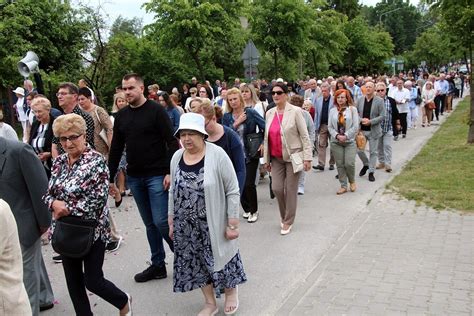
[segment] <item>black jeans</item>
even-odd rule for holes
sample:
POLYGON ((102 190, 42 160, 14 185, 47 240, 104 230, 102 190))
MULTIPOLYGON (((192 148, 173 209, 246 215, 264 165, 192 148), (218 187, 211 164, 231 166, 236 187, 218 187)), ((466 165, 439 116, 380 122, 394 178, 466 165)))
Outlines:
POLYGON ((399 113, 400 122, 401 126, 401 133, 402 135, 406 135, 407 133, 407 114, 409 113, 399 113))
POLYGON ((445 107, 445 99, 446 99, 445 95, 439 95, 435 97, 434 101, 436 106, 435 111, 435 115, 437 120, 439 120, 439 115, 440 113, 443 114, 445 107))
POLYGON ((241 203, 242 207, 245 212, 249 212, 253 214, 258 211, 258 206, 256 186, 255 184, 258 166, 259 164, 259 158, 255 159, 250 159, 246 164, 246 174, 245 183, 241 198, 241 203))
POLYGON ((93 244, 89 253, 84 258, 71 258, 62 256, 63 260, 62 262, 69 294, 73 304, 77 316, 86 316, 93 315, 91 310, 86 288, 120 310, 128 303, 128 298, 126 294, 109 281, 105 279, 102 268, 104 259, 105 245, 102 241, 98 240, 93 244))

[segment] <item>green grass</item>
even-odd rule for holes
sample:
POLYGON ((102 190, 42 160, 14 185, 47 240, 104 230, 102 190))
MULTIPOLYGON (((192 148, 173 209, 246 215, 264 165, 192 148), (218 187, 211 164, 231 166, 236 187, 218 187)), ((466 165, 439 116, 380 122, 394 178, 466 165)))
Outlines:
POLYGON ((453 113, 415 157, 407 164, 403 171, 392 180, 388 187, 408 199, 416 201, 420 204, 425 204, 436 209, 451 209, 474 212, 474 145, 468 145, 467 141, 469 109, 469 96, 461 102, 453 113))

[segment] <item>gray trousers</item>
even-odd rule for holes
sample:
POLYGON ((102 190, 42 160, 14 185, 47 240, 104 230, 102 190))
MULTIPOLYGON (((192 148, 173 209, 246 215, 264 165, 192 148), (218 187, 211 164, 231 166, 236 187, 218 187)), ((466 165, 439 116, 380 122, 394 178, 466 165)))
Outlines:
MULTIPOLYGON (((326 163, 326 148, 327 148, 329 144, 330 136, 327 124, 321 124, 319 132, 318 149, 318 164, 324 167, 326 163)), ((334 160, 332 153, 330 153, 330 157, 329 164, 332 165, 335 163, 334 160)))
POLYGON ((339 181, 342 187, 347 188, 348 184, 347 183, 348 179, 350 183, 355 183, 355 165, 356 147, 355 142, 344 144, 346 145, 340 145, 339 143, 331 142, 331 151, 335 159, 336 164, 337 168, 339 181))
POLYGON ((23 280, 29 299, 32 311, 32 315, 35 316, 39 315, 39 306, 53 303, 54 299, 53 293, 41 252, 41 239, 39 238, 33 245, 28 248, 21 246, 23 261, 23 280))
POLYGON ((369 149, 370 161, 365 152, 365 148, 364 150, 357 150, 357 153, 362 162, 364 166, 368 166, 369 168, 369 173, 374 173, 377 161, 377 156, 378 142, 379 138, 375 138, 369 137, 370 131, 363 131, 369 145, 369 149))
POLYGON ((383 133, 382 137, 379 138, 378 143, 378 158, 379 162, 386 165, 387 166, 391 166, 392 158, 392 146, 393 132, 391 131, 386 132, 388 133, 383 133))

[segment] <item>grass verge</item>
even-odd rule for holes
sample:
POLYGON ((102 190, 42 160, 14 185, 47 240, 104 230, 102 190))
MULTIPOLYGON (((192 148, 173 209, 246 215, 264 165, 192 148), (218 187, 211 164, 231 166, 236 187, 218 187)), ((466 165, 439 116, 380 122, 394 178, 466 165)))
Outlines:
POLYGON ((470 97, 468 96, 458 104, 457 108, 415 157, 405 166, 404 170, 389 183, 388 187, 408 199, 425 204, 436 209, 452 209, 474 213, 474 146, 467 144, 468 125, 466 123, 469 115, 470 97))

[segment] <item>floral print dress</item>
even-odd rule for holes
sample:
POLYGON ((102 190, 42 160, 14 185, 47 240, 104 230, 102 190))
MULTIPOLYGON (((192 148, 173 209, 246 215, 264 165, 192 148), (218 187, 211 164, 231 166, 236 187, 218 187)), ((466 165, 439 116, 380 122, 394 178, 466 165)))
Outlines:
POLYGON ((213 271, 214 261, 212 252, 211 243, 206 215, 204 192, 204 157, 198 164, 188 166, 181 157, 176 173, 173 197, 175 202, 174 225, 174 269, 173 288, 175 292, 186 292, 212 284, 215 290, 216 296, 219 297, 224 288, 234 288, 239 284, 243 283, 247 280, 239 252, 219 271, 213 271))
MULTIPOLYGON (((60 200, 65 202, 72 216, 76 216, 86 219, 95 219, 98 223, 95 231, 94 242, 100 238, 106 244, 109 240, 110 236, 110 225, 108 215, 109 212, 107 202, 109 187, 109 172, 104 157, 98 152, 92 149, 87 145, 85 150, 77 161, 71 166, 69 166, 68 159, 68 154, 63 154, 55 159, 52 167, 48 190, 43 199, 50 209, 54 200, 60 200)), ((55 222, 53 219, 51 234, 52 235, 55 226, 55 222)))

